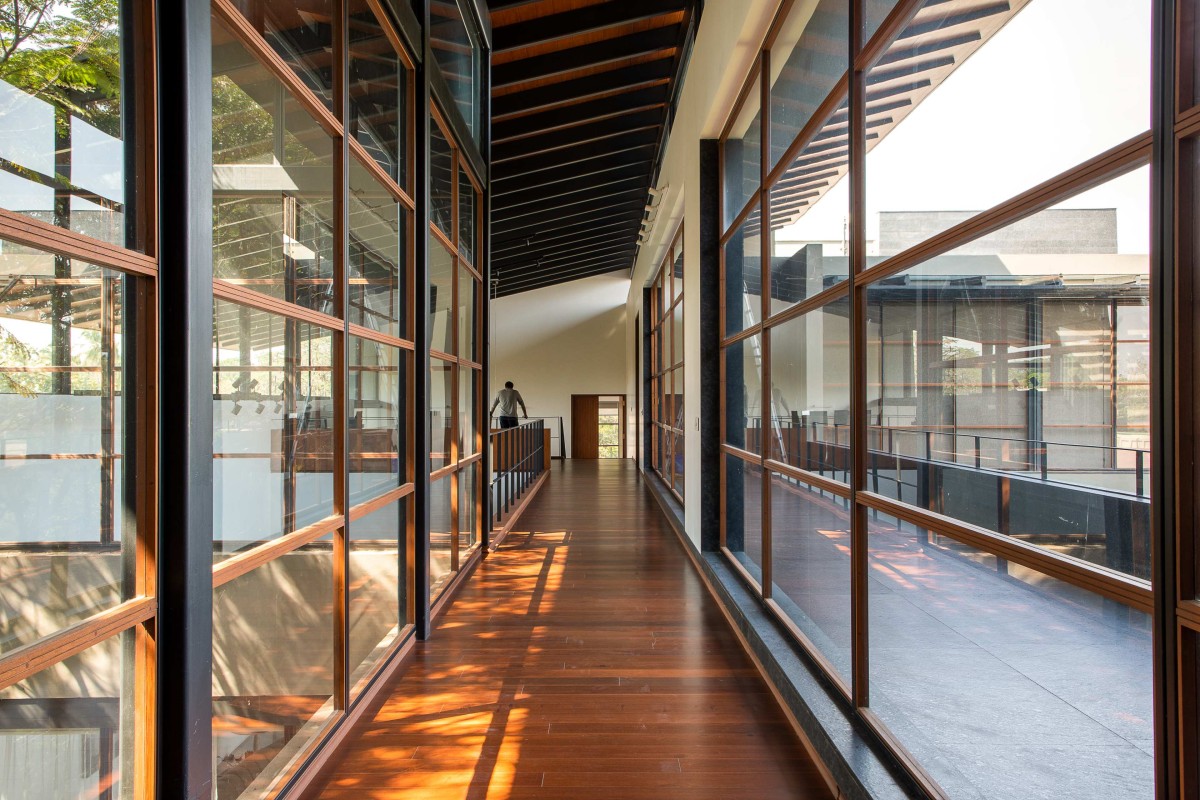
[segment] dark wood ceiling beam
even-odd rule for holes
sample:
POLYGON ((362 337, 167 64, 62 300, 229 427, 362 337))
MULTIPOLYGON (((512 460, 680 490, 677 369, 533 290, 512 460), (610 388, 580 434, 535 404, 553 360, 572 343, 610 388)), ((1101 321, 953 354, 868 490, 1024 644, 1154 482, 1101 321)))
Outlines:
POLYGON ((493 267, 492 276, 499 274, 502 280, 515 280, 520 277, 550 272, 555 272, 580 266, 594 264, 600 261, 622 256, 633 251, 634 245, 630 242, 614 242, 570 254, 564 254, 550 258, 541 257, 511 264, 506 267, 493 267))
POLYGON ((599 232, 590 231, 588 235, 563 239, 557 243, 537 244, 513 250, 502 258, 493 258, 492 267, 502 269, 538 261, 546 262, 566 256, 576 256, 581 253, 591 251, 621 238, 631 242, 634 238, 632 225, 624 225, 617 229, 611 229, 599 232))
POLYGON ((505 162, 599 141, 635 131, 655 130, 661 126, 664 116, 661 109, 652 109, 631 114, 616 116, 584 125, 563 129, 521 139, 492 145, 492 164, 497 165, 505 162))
POLYGON ((604 29, 682 11, 687 5, 686 0, 640 0, 636 3, 610 2, 545 16, 518 23, 496 27, 493 32, 494 39, 493 44, 494 52, 499 53, 567 37, 598 32, 604 29))
POLYGON ((671 56, 680 39, 680 25, 672 25, 623 36, 613 39, 513 61, 493 66, 492 75, 492 88, 496 89, 533 80, 568 74, 584 68, 608 65, 617 65, 627 59, 662 51, 671 51, 667 57, 671 56))
POLYGON ((506 224, 493 223, 493 236, 499 231, 500 235, 515 238, 527 236, 536 231, 546 229, 553 229, 547 226, 565 223, 569 221, 580 222, 582 217, 600 220, 606 216, 627 213, 632 214, 636 212, 640 215, 644 213, 644 200, 635 200, 602 205, 576 213, 556 215, 552 218, 529 221, 513 220, 506 224))
POLYGON ((673 62, 669 59, 660 59, 648 63, 604 72, 499 96, 492 98, 493 117, 501 117, 523 111, 543 110, 571 103, 594 95, 611 94, 617 89, 627 88, 631 91, 645 86, 649 83, 671 78, 673 62))
POLYGON ((519 249, 546 245, 551 242, 571 239, 594 234, 619 235, 624 231, 637 231, 642 215, 640 211, 607 216, 602 219, 587 220, 522 236, 510 236, 502 241, 498 240, 499 233, 493 232, 493 257, 519 249))
POLYGON ((498 290, 497 297, 507 296, 585 278, 597 276, 619 271, 627 271, 629 266, 619 261, 615 261, 611 265, 598 267, 574 273, 563 274, 555 277, 516 284, 498 290))
POLYGON ((657 127, 632 132, 622 133, 598 141, 583 143, 545 153, 536 153, 502 162, 493 161, 495 171, 510 175, 515 175, 550 170, 556 170, 566 166, 604 159, 611 159, 619 154, 638 147, 654 147, 658 145, 657 127))
POLYGON ((576 200, 566 201, 550 199, 534 204, 518 207, 502 215, 494 212, 492 216, 493 225, 502 225, 532 216, 537 216, 544 220, 547 216, 556 217, 563 212, 574 213, 575 210, 595 207, 621 201, 635 202, 640 200, 644 203, 648 193, 645 187, 640 185, 630 188, 591 194, 576 200))
POLYGON ((526 280, 567 273, 580 270, 591 269, 616 262, 630 263, 636 252, 634 247, 626 246, 622 249, 598 253, 591 257, 577 258, 573 262, 551 266, 540 266, 532 263, 525 269, 509 269, 501 278, 501 283, 513 284, 526 280))
POLYGON ((517 212, 527 209, 537 208, 545 203, 569 203, 582 196, 594 197, 602 193, 638 189, 645 195, 648 187, 649 175, 645 170, 640 169, 626 174, 619 174, 614 177, 602 176, 598 179, 576 182, 556 193, 545 190, 524 193, 506 198, 504 204, 493 202, 493 214, 504 215, 511 211, 517 212))
POLYGON ((625 93, 610 95, 580 104, 552 108, 546 111, 536 112, 493 124, 493 144, 542 132, 547 132, 561 128, 570 127, 632 111, 665 106, 670 97, 669 85, 663 83, 625 93))
POLYGON ((501 207, 518 204, 526 199, 551 196, 559 192, 569 191, 578 186, 592 186, 640 175, 648 183, 653 162, 647 159, 632 161, 618 161, 593 167, 585 164, 583 169, 559 171, 538 176, 517 176, 501 185, 506 187, 506 191, 493 191, 493 207, 501 207))
POLYGON ((575 175, 585 175, 607 168, 642 162, 653 157, 656 144, 647 141, 629 146, 602 151, 566 164, 554 164, 540 167, 535 161, 508 165, 506 169, 493 176, 492 189, 517 186, 523 188, 546 184, 575 175))

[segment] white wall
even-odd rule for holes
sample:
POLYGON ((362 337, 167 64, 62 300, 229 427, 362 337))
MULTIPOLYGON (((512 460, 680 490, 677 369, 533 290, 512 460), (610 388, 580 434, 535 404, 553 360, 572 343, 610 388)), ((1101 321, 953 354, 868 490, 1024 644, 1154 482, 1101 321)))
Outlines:
MULTIPOLYGON (((627 351, 639 337, 631 322, 641 310, 643 288, 653 279, 665 251, 681 221, 685 222, 684 250, 685 298, 684 302, 685 372, 685 523, 688 535, 698 546, 700 541, 699 504, 693 500, 700 496, 699 389, 699 325, 718 325, 718 319, 699 321, 699 140, 718 138, 762 42, 777 5, 776 0, 706 0, 657 188, 670 187, 661 202, 649 240, 639 252, 627 301, 627 351)), ((626 379, 626 393, 640 392, 640 376, 634 374, 632 361, 626 379)))
POLYGON ((530 416, 564 417, 566 451, 569 458, 571 394, 628 394, 627 454, 632 457, 634 396, 626 381, 633 370, 632 343, 627 337, 626 302, 630 285, 628 278, 620 272, 570 282, 497 299, 492 306, 492 317, 490 390, 487 402, 489 409, 498 389, 511 380, 523 396, 530 416))

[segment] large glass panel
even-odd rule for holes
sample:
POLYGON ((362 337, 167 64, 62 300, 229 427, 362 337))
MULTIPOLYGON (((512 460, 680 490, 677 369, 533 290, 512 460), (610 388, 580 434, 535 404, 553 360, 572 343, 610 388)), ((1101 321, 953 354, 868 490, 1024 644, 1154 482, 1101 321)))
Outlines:
POLYGON ((480 411, 476 378, 480 373, 473 369, 460 366, 458 389, 459 393, 458 414, 458 438, 460 458, 466 458, 478 452, 478 444, 476 440, 478 432, 476 421, 480 411))
POLYGON ((407 113, 409 73, 366 0, 348 0, 349 26, 349 133, 401 187, 407 188, 407 113))
POLYGON ((405 599, 408 590, 406 569, 407 538, 406 529, 410 501, 406 497, 349 524, 349 531, 349 655, 352 693, 362 688, 356 685, 386 653, 408 620, 405 599))
MULTIPOLYGON (((846 0, 820 0, 815 3, 810 2, 794 4, 779 31, 771 52, 771 159, 769 165, 772 169, 849 67, 849 19, 851 3, 846 0)), ((844 132, 847 120, 843 117, 825 128, 823 134, 831 133, 835 124, 844 132)))
MULTIPOLYGON (((849 274, 849 141, 847 125, 848 107, 844 105, 829 120, 815 140, 800 152, 770 191, 771 220, 770 313, 774 314, 847 279, 849 274)), ((868 139, 875 134, 868 129, 868 139)))
POLYGON ((673 435, 674 439, 673 450, 673 487, 676 493, 682 497, 684 493, 685 455, 685 436, 677 433, 673 435))
POLYGON ((430 454, 431 470, 436 470, 451 463, 454 429, 453 406, 454 398, 453 391, 454 371, 458 368, 452 363, 433 357, 430 361, 430 389, 429 406, 430 454))
POLYGON ((352 158, 350 172, 349 219, 349 300, 348 317, 350 322, 396 337, 407 338, 406 302, 408 249, 408 213, 394 198, 357 160, 352 158))
POLYGON ((458 529, 460 562, 466 559, 466 553, 480 541, 477 510, 479 479, 481 464, 477 461, 458 472, 458 529))
POLYGON ((352 336, 349 340, 348 406, 349 438, 349 478, 350 506, 356 505, 396 488, 405 481, 407 473, 408 446, 406 441, 407 427, 407 351, 352 336))
POLYGON ((672 343, 671 365, 682 365, 684 358, 684 310, 683 303, 679 302, 673 309, 670 322, 672 343))
POLYGON ((129 72, 133 61, 122 53, 120 15, 123 4, 114 0, 77 0, 71 4, 40 2, 11 3, 0 18, 3 52, 0 56, 0 203, 5 209, 118 245, 136 244, 126 231, 128 211, 126 156, 135 143, 129 140, 128 109, 122 98, 123 74, 129 72))
POLYGON ((1148 168, 1140 169, 867 288, 868 384, 867 410, 872 454, 868 479, 871 489, 1060 552, 1144 578, 1150 577, 1149 509, 1146 475, 1149 441, 1120 438, 1128 420, 1148 419, 1148 399, 1143 368, 1149 357, 1149 339, 1130 339, 1123 354, 1114 350, 1120 307, 1143 308, 1149 297, 1148 216, 1148 168), (1122 365, 1137 372, 1136 393, 1120 394, 1122 365))
POLYGON ((476 228, 478 217, 478 196, 473 184, 465 171, 460 169, 459 176, 459 211, 458 244, 459 253, 471 264, 475 266, 476 238, 476 228))
POLYGON ((332 335, 327 329, 217 299, 214 304, 213 361, 213 426, 214 558, 220 558, 317 522, 333 513, 333 468, 332 335))
POLYGON ((430 540, 429 567, 431 588, 430 599, 435 599, 450 577, 454 568, 452 561, 452 538, 454 534, 452 512, 452 475, 448 475, 431 483, 430 498, 430 540))
POLYGON ((60 798, 123 798, 135 796, 136 728, 148 722, 143 716, 127 713, 138 693, 134 659, 128 657, 127 634, 116 635, 0 691, 0 797, 16 800, 56 800, 60 798))
POLYGON ((476 341, 477 335, 479 291, 480 283, 468 269, 460 262, 458 269, 458 319, 457 354, 460 358, 475 362, 479 361, 476 341))
POLYGON ((771 422, 767 438, 769 457, 839 480, 848 481, 850 465, 850 300, 845 297, 799 317, 793 318, 771 329, 771 371, 772 385, 768 415, 771 422))
POLYGON ((674 301, 678 301, 683 297, 684 289, 684 261, 683 238, 681 233, 676 243, 674 250, 674 260, 669 265, 670 273, 667 280, 673 286, 672 290, 672 294, 674 301))
POLYGON ((213 668, 212 677, 214 793, 216 800, 262 797, 302 748, 316 737, 333 710, 333 608, 332 551, 329 542, 318 542, 277 558, 213 590, 213 668))
POLYGON ((453 188, 455 179, 452 149, 450 143, 436 122, 432 122, 430 138, 430 159, 429 192, 431 221, 452 241, 454 235, 453 220, 453 188))
POLYGON ((864 26, 863 41, 865 45, 878 30, 889 14, 898 4, 898 0, 864 0, 864 26))
POLYGON ((762 287, 761 216, 757 207, 723 246, 723 264, 725 288, 725 337, 732 336, 759 322, 762 316, 762 287))
POLYGON ((325 313, 335 313, 332 286, 334 256, 332 140, 279 81, 261 65, 216 17, 212 23, 213 49, 213 214, 214 278, 325 313))
POLYGON ((460 4, 454 0, 433 0, 430 4, 430 45, 436 62, 473 137, 478 139, 481 119, 479 96, 481 57, 480 48, 460 4))
POLYGON ((292 0, 233 0, 234 5, 238 8, 271 48, 290 66, 303 83, 332 110, 333 104, 334 63, 330 57, 334 45, 333 22, 335 13, 333 0, 306 0, 301 6, 292 0))
POLYGON ((762 133, 760 76, 756 76, 742 104, 735 115, 727 139, 722 143, 723 165, 723 229, 727 229, 746 206, 750 199, 761 186, 761 159, 762 133))
POLYGON ((1152 628, 1150 616, 1034 571, 1004 561, 931 532, 885 516, 869 521, 869 613, 871 709, 951 797, 1025 798, 1147 798, 1154 797, 1152 628))
POLYGON ((726 507, 725 526, 725 545, 757 581, 761 584, 763 513, 763 471, 761 467, 726 453, 725 458, 726 473, 724 486, 726 507))
POLYGON ((135 469, 126 436, 126 389, 137 392, 135 376, 126 373, 125 347, 136 344, 136 337, 125 337, 127 297, 135 291, 134 280, 90 264, 5 241, 0 247, 0 433, 0 653, 12 650, 119 603, 131 593, 123 567, 136 548, 135 519, 125 510, 133 505, 134 484, 123 479, 135 469))
POLYGON ((983 5, 965 0, 928 0, 867 78, 868 131, 879 136, 868 143, 866 202, 868 254, 897 254, 1150 128, 1150 3, 1140 0, 1114 0, 1100 4, 1086 0, 1037 0, 983 5))
POLYGON ((771 473, 771 508, 773 597, 786 614, 848 684, 851 680, 851 515, 848 501, 783 475, 771 473))
POLYGON ((756 453, 762 453, 762 373, 760 336, 755 335, 742 340, 724 349, 725 371, 725 389, 726 443, 756 453))
POLYGON ((453 315, 454 307, 453 297, 455 274, 455 262, 450 253, 436 237, 429 236, 429 288, 430 294, 429 343, 430 349, 454 355, 454 340, 455 332, 453 315))

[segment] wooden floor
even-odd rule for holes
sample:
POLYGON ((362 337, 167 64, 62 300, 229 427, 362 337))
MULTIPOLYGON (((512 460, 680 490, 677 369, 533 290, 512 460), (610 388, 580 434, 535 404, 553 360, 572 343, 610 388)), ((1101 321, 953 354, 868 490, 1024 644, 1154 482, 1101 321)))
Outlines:
POLYGON ((468 799, 665 800, 828 798, 830 793, 708 594, 630 461, 556 462, 553 474, 501 548, 486 559, 441 620, 429 642, 420 644, 380 711, 356 733, 320 797, 331 800, 379 798, 468 799))

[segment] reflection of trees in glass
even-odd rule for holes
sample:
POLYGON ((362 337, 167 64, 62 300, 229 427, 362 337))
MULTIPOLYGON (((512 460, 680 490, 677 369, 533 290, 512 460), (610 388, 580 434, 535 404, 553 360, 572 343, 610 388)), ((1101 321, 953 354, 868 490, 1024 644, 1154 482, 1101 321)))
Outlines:
MULTIPOLYGON (((0 5, 0 78, 31 96, 37 97, 74 116, 86 121, 110 136, 120 138, 120 41, 118 27, 119 0, 11 0, 0 5)), ((59 114, 58 125, 65 126, 70 118, 59 114)))
MULTIPOLYGON (((962 367, 954 366, 943 368, 943 393, 948 396, 957 396, 982 393, 982 367, 962 367)), ((951 337, 945 337, 942 343, 942 361, 947 364, 955 364, 960 360, 974 360, 980 356, 980 352, 970 345, 951 337)))

